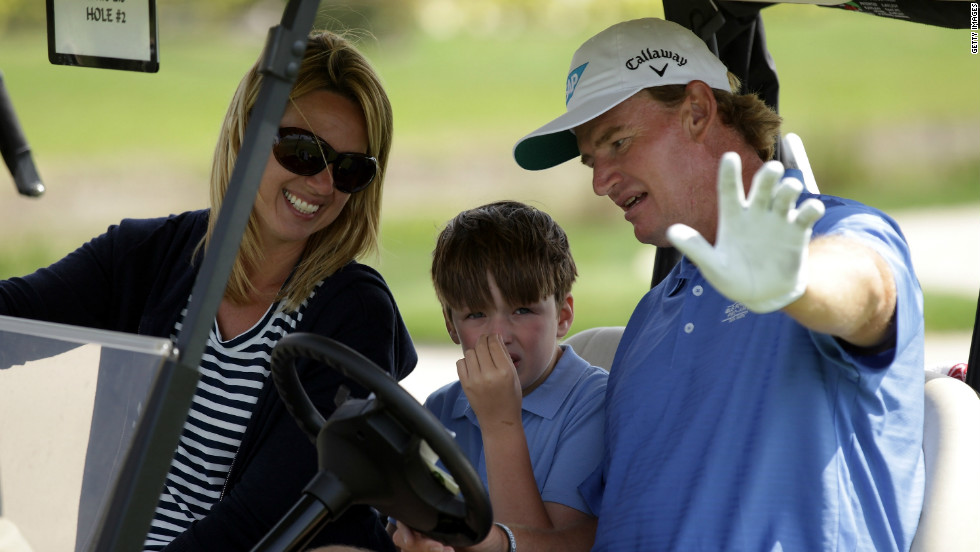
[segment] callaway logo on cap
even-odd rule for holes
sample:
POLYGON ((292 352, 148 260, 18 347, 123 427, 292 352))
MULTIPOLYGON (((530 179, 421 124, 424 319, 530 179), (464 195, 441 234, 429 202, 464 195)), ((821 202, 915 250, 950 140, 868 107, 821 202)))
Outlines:
POLYGON ((572 129, 604 113, 644 88, 674 84, 685 84, 699 79, 713 88, 730 91, 726 67, 712 54, 703 41, 687 29, 675 23, 655 18, 646 18, 618 23, 590 38, 574 53, 565 87, 566 113, 521 139, 514 148, 515 161, 526 170, 541 170, 561 163, 580 155, 572 129))

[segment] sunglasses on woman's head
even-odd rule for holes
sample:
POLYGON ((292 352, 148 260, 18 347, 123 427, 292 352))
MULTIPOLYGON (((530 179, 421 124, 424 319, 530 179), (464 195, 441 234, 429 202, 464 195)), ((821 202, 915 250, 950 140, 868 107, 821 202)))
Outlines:
POLYGON ((297 175, 312 176, 322 171, 329 165, 331 169, 334 187, 342 192, 350 194, 364 189, 374 180, 378 167, 376 158, 360 153, 340 153, 333 149, 328 143, 311 132, 304 129, 293 127, 284 127, 279 129, 273 145, 273 154, 282 167, 297 175))

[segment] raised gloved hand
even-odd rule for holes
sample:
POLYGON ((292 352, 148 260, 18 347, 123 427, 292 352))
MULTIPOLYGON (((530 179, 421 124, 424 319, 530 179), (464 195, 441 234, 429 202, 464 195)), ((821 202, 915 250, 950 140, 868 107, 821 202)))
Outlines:
POLYGON ((779 310, 802 296, 807 286, 807 251, 813 225, 824 213, 824 205, 818 199, 807 199, 796 209, 795 204, 804 186, 796 179, 780 180, 785 172, 780 162, 767 162, 754 176, 747 201, 741 177, 741 159, 736 153, 729 152, 722 157, 718 174, 719 225, 713 248, 696 230, 682 224, 674 224, 666 231, 669 241, 699 267, 706 279, 721 293, 730 299, 741 303, 755 313, 765 313, 779 310))

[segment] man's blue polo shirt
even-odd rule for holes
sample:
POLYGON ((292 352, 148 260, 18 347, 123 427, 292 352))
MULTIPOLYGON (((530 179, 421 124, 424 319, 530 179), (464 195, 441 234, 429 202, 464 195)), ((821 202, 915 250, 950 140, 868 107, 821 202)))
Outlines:
POLYGON ((895 347, 876 355, 856 356, 831 336, 812 333, 781 312, 759 315, 718 294, 686 258, 640 302, 630 320, 613 363, 607 394, 607 445, 596 551, 802 551, 907 550, 917 525, 923 494, 922 434, 923 420, 923 335, 922 298, 903 236, 890 218, 859 203, 818 195, 827 212, 817 223, 813 235, 840 234, 855 238, 879 252, 892 269, 898 293, 895 347))

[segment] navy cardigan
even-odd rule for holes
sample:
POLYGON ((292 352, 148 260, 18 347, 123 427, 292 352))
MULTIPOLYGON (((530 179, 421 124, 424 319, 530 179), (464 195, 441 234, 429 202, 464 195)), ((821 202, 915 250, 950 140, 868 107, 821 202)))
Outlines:
MULTIPOLYGON (((0 314, 168 338, 191 292, 200 262, 192 263, 190 258, 206 229, 209 211, 202 210, 156 219, 124 220, 54 264, 29 275, 0 282, 0 314)), ((288 413, 270 380, 263 388, 227 481, 224 496, 207 517, 195 523, 168 547, 168 551, 188 550, 213 551, 250 549, 289 510, 317 470, 315 448, 288 413)), ((386 283, 374 269, 352 262, 325 280, 314 296, 295 331, 313 333, 333 338, 359 351, 399 380, 409 374, 417 362, 414 346, 386 283)), ((366 506, 354 506, 317 536, 312 544, 343 543, 382 551, 394 549, 376 513, 366 506)), ((299 361, 296 368, 312 400, 326 417, 333 409, 333 399, 344 378, 316 363, 299 361)))

